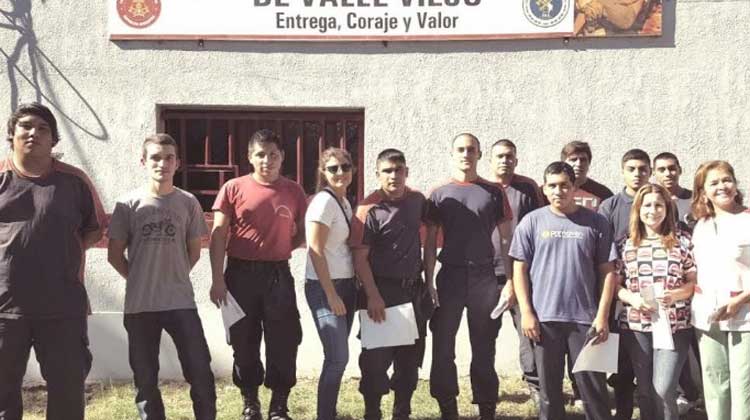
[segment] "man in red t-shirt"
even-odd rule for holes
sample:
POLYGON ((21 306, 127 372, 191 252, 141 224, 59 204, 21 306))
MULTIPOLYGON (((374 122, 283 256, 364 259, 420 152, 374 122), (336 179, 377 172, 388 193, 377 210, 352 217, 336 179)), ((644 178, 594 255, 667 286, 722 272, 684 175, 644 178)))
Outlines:
POLYGON ((268 420, 289 420, 287 402, 290 390, 296 383, 296 357, 302 334, 296 302, 294 283, 288 263, 292 250, 304 241, 304 219, 306 200, 304 192, 298 184, 280 175, 284 155, 281 140, 272 130, 258 130, 250 139, 248 146, 248 159, 254 170, 251 174, 228 181, 221 189, 214 204, 214 225, 211 233, 210 252, 212 275, 211 300, 217 305, 226 304, 227 294, 231 293, 246 315, 230 327, 229 335, 234 354, 233 382, 241 389, 244 401, 243 418, 247 420, 262 420, 257 388, 263 383, 272 390, 268 420), (260 358, 260 340, 265 334, 266 372, 260 358), (225 255, 228 262, 224 271, 225 255))

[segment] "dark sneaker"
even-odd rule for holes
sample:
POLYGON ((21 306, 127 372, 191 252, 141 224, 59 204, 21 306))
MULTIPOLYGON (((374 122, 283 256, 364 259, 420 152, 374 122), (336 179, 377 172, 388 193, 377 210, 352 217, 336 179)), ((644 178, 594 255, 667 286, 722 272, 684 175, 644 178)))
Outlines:
POLYGON ((457 402, 455 397, 445 399, 437 401, 441 412, 441 420, 458 420, 458 411, 457 402))
POLYGON ((273 390, 271 400, 269 405, 269 409, 268 420, 293 420, 288 414, 288 404, 289 390, 273 390))
POLYGON ((242 420, 263 420, 261 412, 260 403, 256 396, 255 398, 249 397, 243 397, 244 403, 243 415, 242 420))
POLYGON ((412 393, 403 393, 396 392, 394 398, 393 408, 392 415, 392 420, 410 420, 411 408, 411 403, 412 393))
POLYGON ((496 403, 481 403, 477 406, 479 406, 479 420, 495 420, 496 410, 496 403))

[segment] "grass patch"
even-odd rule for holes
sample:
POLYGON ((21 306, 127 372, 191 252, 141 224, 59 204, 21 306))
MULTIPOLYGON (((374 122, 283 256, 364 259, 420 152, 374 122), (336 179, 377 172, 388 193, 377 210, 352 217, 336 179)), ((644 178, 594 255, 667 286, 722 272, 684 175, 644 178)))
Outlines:
MULTIPOLYGON (((91 420, 132 420, 138 418, 133 400, 135 391, 130 383, 88 385, 86 390, 87 406, 86 419, 91 420)), ((497 420, 520 420, 537 418, 537 412, 525 385, 519 378, 501 378, 501 391, 497 420)), ((172 420, 193 420, 192 408, 187 386, 182 382, 162 382, 161 389, 168 418, 172 420)), ((296 420, 311 420, 315 418, 317 383, 316 379, 300 379, 290 398, 290 414, 296 420)), ((339 420, 350 420, 361 419, 364 407, 362 398, 357 389, 359 379, 348 379, 342 385, 338 404, 339 420)), ((217 385, 218 420, 238 419, 242 408, 242 401, 238 390, 230 380, 218 380, 217 385)), ((439 420, 439 411, 436 401, 429 395, 429 381, 420 381, 412 401, 412 420, 439 420)), ((46 392, 44 387, 31 387, 24 390, 25 420, 45 420, 46 392)), ((460 383, 462 392, 459 398, 459 409, 462 419, 472 419, 477 417, 476 406, 471 403, 469 378, 462 378, 460 383)), ((383 399, 383 419, 390 419, 393 397, 392 393, 383 399)), ((260 396, 265 415, 271 392, 262 387, 260 396)), ((584 420, 582 413, 572 407, 567 407, 569 420, 584 420)), ((688 420, 706 419, 699 413, 687 417, 688 420)))

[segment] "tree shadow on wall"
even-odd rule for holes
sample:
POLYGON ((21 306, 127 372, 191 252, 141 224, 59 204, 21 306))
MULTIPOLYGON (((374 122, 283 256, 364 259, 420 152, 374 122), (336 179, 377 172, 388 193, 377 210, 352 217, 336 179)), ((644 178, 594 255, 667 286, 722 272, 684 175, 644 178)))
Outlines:
MULTIPOLYGON (((7 50, 0 45, 0 54, 5 57, 9 92, 8 97, 10 109, 15 110, 19 104, 20 92, 20 83, 27 82, 34 90, 34 100, 40 102, 44 100, 55 109, 57 114, 65 125, 73 126, 95 139, 105 141, 109 139, 108 131, 95 111, 80 92, 55 63, 40 49, 34 27, 32 9, 32 0, 10 0, 8 10, 0 9, 0 30, 6 30, 16 32, 17 36, 14 46, 7 50), (83 122, 66 113, 57 92, 62 89, 70 90, 85 108, 92 118, 93 122, 83 122), (23 59, 28 60, 28 71, 24 71, 20 64, 23 59), (60 80, 56 85, 51 82, 51 75, 60 80)), ((36 0, 43 5, 50 0, 36 0)), ((77 143, 74 147, 78 148, 77 143)))

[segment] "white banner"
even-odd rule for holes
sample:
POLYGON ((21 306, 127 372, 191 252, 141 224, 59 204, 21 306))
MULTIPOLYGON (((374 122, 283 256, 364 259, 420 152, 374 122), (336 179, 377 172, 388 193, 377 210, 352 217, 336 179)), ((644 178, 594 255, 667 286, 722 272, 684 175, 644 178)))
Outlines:
POLYGON ((454 40, 564 37, 573 35, 573 0, 108 0, 110 40, 178 40, 182 39, 354 41, 379 40, 385 41, 414 40, 454 40))

